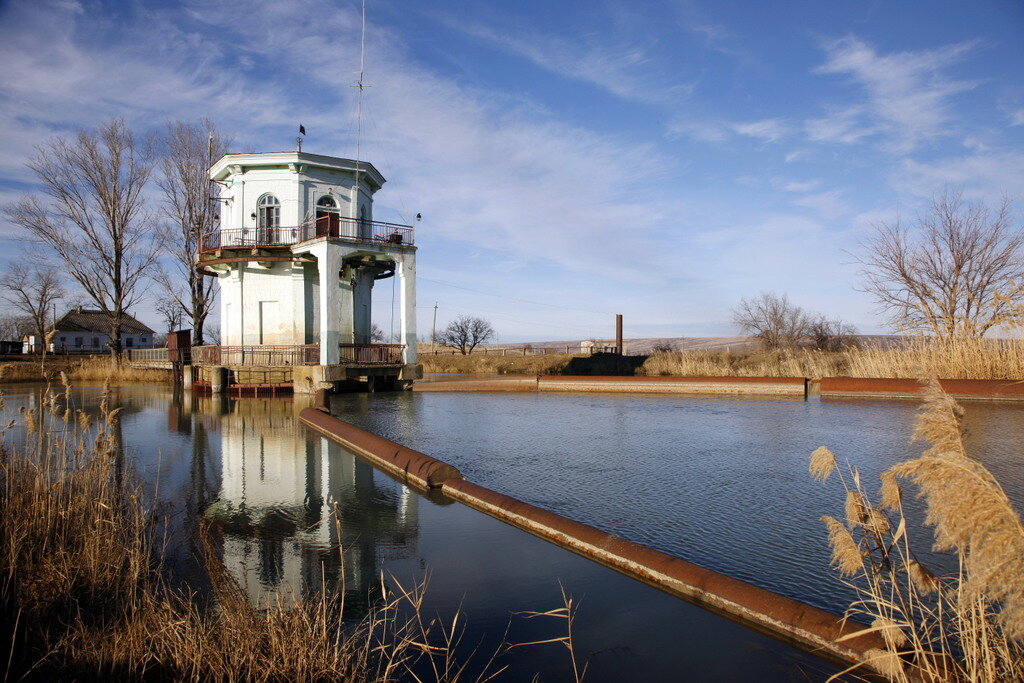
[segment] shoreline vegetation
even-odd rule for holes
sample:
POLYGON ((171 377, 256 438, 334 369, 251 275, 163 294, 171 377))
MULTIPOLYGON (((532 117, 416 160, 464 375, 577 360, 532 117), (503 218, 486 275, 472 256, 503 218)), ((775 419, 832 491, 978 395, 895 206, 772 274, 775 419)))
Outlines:
MULTIPOLYGON (((923 377, 938 377, 944 379, 1024 379, 1024 339, 976 339, 964 338, 936 339, 916 338, 895 346, 871 345, 839 351, 821 351, 806 349, 781 349, 769 351, 730 351, 696 350, 654 352, 648 356, 633 356, 636 376, 807 377, 811 379, 833 376, 919 379, 923 377)), ((479 353, 468 355, 434 355, 427 353, 419 359, 427 373, 532 374, 617 374, 614 359, 601 354, 591 357, 568 354, 544 354, 521 356, 484 355, 479 353)))
MULTIPOLYGON (((845 496, 843 516, 822 516, 832 553, 831 563, 843 580, 857 591, 859 598, 848 607, 846 617, 866 625, 863 633, 880 633, 886 649, 871 651, 868 665, 892 681, 940 683, 946 681, 1024 681, 1024 524, 1003 489, 986 467, 968 454, 963 437, 963 409, 932 380, 927 388, 911 441, 923 441, 929 447, 917 458, 897 463, 881 473, 878 492, 871 490, 854 464, 841 464, 824 445, 811 454, 808 471, 813 478, 824 481, 836 474, 845 496), (936 575, 918 559, 916 552, 923 539, 931 539, 933 551, 954 556, 959 572, 946 576, 936 575), (926 529, 913 528, 905 513, 904 502, 910 492, 924 500, 926 529)), ((857 672, 861 664, 842 672, 857 672)))
POLYGON ((107 383, 114 386, 154 384, 166 384, 171 382, 171 374, 169 370, 133 368, 125 362, 115 367, 109 355, 79 357, 48 354, 43 360, 38 356, 26 356, 24 360, 8 361, 0 361, 0 368, 4 368, 1 382, 5 384, 59 382, 59 378, 62 373, 71 381, 81 383, 107 383))
MULTIPOLYGON (((609 354, 581 355, 577 354, 485 355, 479 351, 466 355, 421 353, 419 360, 426 373, 554 375, 617 375, 717 377, 806 377, 813 380, 825 377, 922 378, 1024 380, 1024 339, 914 338, 895 345, 870 344, 838 351, 823 351, 807 349, 745 350, 703 350, 657 351, 648 355, 619 357, 609 354)), ((35 383, 53 381, 62 372, 72 381, 80 383, 108 383, 115 386, 171 383, 169 370, 134 368, 125 363, 115 367, 108 356, 76 358, 47 356, 41 365, 39 358, 0 362, 4 370, 3 383, 35 383)))
MULTIPOLYGON (((4 680, 122 678, 132 680, 318 681, 487 680, 504 670, 499 655, 530 644, 503 643, 491 656, 460 644, 466 617, 459 611, 446 621, 425 611, 426 580, 406 587, 393 578, 380 577, 380 595, 364 613, 346 609, 344 587, 326 587, 298 598, 282 593, 255 606, 218 557, 219 533, 214 523, 200 522, 193 531, 210 588, 208 595, 175 585, 165 570, 165 543, 162 515, 151 505, 121 448, 120 407, 113 406, 105 389, 98 414, 76 409, 66 374, 61 390, 44 389, 40 404, 0 427, 0 617, 12 630, 0 643, 0 662, 4 680), (20 423, 25 433, 24 443, 12 447, 4 435, 20 423)), ((535 616, 552 617, 564 634, 550 640, 567 646, 577 682, 586 670, 572 649, 571 632, 575 609, 572 599, 564 594, 565 606, 535 616)), ((340 525, 337 507, 319 523, 340 525)))

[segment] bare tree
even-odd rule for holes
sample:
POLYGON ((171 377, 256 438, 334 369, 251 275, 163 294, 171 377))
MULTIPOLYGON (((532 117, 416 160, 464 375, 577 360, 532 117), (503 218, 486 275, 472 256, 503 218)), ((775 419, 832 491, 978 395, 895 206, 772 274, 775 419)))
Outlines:
POLYGON ((857 346, 856 336, 858 331, 854 326, 845 322, 838 318, 831 318, 822 314, 810 316, 807 328, 807 334, 814 349, 825 351, 840 351, 844 349, 857 346))
POLYGON ((495 333, 489 322, 482 318, 468 315, 463 315, 451 321, 447 326, 438 336, 438 342, 446 347, 458 348, 463 355, 471 353, 476 346, 487 341, 493 337, 495 333))
POLYGON ((54 253, 65 271, 110 320, 110 349, 115 363, 119 362, 122 323, 127 310, 137 303, 144 291, 144 276, 157 258, 159 245, 145 210, 143 191, 152 168, 150 146, 138 140, 122 119, 113 119, 93 131, 81 131, 72 139, 61 137, 40 146, 28 166, 35 174, 47 199, 45 203, 36 196, 26 196, 4 209, 7 217, 54 253))
POLYGON ((54 306, 65 298, 66 291, 56 270, 31 255, 26 255, 25 260, 33 259, 30 264, 20 261, 13 261, 0 277, 0 295, 30 322, 31 334, 35 335, 38 343, 42 344, 48 329, 48 321, 52 316, 54 306))
POLYGON ((766 349, 772 349, 795 346, 809 331, 809 318, 803 309, 790 303, 787 296, 770 293, 763 293, 756 298, 742 299, 732 312, 734 324, 745 334, 758 339, 766 349))
POLYGON ((902 332, 926 332, 942 337, 961 336, 980 337, 995 325, 1021 323, 1023 310, 1013 304, 1024 299, 1024 229, 1011 224, 1011 202, 1005 198, 994 212, 983 204, 964 202, 961 191, 947 191, 933 199, 928 209, 909 226, 899 220, 874 226, 874 232, 861 246, 862 252, 857 259, 861 266, 863 290, 871 294, 894 328, 902 332))
POLYGON ((370 342, 377 343, 384 342, 386 338, 386 335, 382 328, 376 323, 371 323, 370 342))
POLYGON ((196 124, 175 121, 167 124, 160 175, 156 181, 164 196, 163 210, 169 222, 164 229, 164 237, 171 248, 173 265, 169 272, 161 268, 156 278, 165 292, 179 304, 191 321, 195 345, 204 345, 204 324, 213 306, 215 278, 200 273, 195 267, 197 253, 204 235, 216 229, 219 211, 213 199, 212 184, 207 174, 214 161, 226 153, 230 143, 210 120, 205 119, 196 124))
POLYGON ((33 333, 34 326, 32 321, 26 317, 4 315, 6 316, 0 316, 0 339, 7 341, 16 340, 20 340, 24 335, 33 333))
POLYGON ((161 316, 167 328, 167 335, 179 329, 180 329, 185 312, 179 302, 175 300, 163 299, 156 305, 156 310, 161 316))

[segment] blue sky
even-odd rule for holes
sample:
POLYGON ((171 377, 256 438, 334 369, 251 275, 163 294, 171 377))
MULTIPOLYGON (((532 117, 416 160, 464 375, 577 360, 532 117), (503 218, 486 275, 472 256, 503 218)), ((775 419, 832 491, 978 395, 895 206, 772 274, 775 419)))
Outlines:
MULTIPOLYGON (((421 2, 368 0, 363 155, 389 178, 375 205, 376 218, 408 223, 419 211, 419 328, 428 333, 435 301, 440 325, 461 312, 488 316, 504 341, 609 336, 616 311, 625 314, 627 337, 732 334, 729 311, 743 296, 779 291, 806 308, 844 317, 865 332, 883 331, 870 299, 859 291, 851 254, 875 222, 914 216, 936 191, 959 186, 968 198, 993 202, 1005 193, 1024 200, 1024 4, 1017 2, 421 2)), ((291 148, 298 122, 307 126, 306 151, 346 156, 355 154, 354 84, 358 67, 359 15, 357 3, 318 0, 237 2, 117 3, 36 0, 0 3, 0 196, 4 203, 33 187, 24 163, 41 140, 120 115, 139 131, 157 129, 168 119, 212 118, 243 147, 263 152, 291 148)), ((375 318, 390 328, 390 282, 376 288, 375 318)), ((0 223, 0 258, 11 258, 18 249, 14 227, 0 223)), ((154 324, 158 318, 143 306, 140 316, 154 324)))

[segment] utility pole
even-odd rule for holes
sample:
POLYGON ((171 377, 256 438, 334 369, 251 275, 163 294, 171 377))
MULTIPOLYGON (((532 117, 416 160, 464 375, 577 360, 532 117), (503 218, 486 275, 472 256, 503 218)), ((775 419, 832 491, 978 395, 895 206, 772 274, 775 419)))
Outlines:
POLYGON ((435 303, 433 317, 431 341, 432 345, 432 351, 436 352, 436 321, 438 305, 436 301, 435 303))
POLYGON ((621 356, 623 353, 623 318, 622 314, 616 314, 616 353, 621 356))

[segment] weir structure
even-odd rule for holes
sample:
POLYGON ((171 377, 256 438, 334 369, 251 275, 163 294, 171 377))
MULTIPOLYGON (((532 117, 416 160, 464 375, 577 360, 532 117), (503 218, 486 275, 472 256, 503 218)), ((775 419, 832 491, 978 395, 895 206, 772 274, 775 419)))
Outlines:
POLYGON ((346 384, 364 388, 406 389, 423 374, 417 362, 415 311, 415 244, 413 227, 373 220, 373 197, 386 180, 370 162, 297 152, 226 154, 210 168, 209 177, 219 190, 220 228, 203 236, 197 246, 196 268, 205 275, 218 278, 222 345, 131 354, 132 364, 165 367, 180 363, 186 384, 217 391, 291 389, 302 394, 346 384), (375 337, 372 319, 374 284, 387 278, 397 278, 399 331, 387 344, 375 337))

